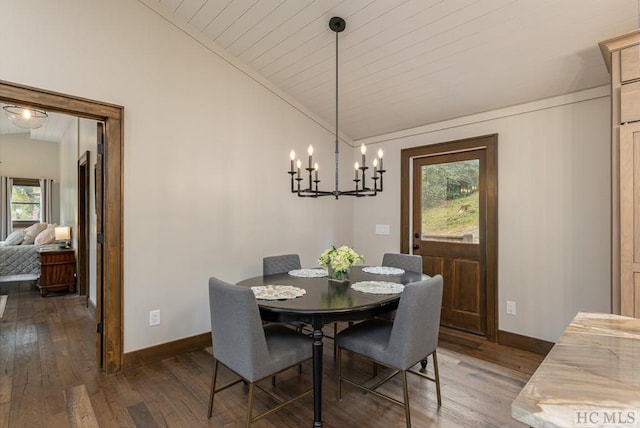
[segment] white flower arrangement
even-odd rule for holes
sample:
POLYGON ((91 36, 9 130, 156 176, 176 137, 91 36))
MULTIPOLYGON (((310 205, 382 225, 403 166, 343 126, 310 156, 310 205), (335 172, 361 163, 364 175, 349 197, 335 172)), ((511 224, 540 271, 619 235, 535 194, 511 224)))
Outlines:
POLYGON ((333 246, 322 253, 317 261, 318 264, 324 268, 331 269, 335 272, 347 272, 350 267, 356 263, 360 262, 364 262, 364 257, 356 252, 351 248, 347 246, 342 246, 338 248, 333 246))

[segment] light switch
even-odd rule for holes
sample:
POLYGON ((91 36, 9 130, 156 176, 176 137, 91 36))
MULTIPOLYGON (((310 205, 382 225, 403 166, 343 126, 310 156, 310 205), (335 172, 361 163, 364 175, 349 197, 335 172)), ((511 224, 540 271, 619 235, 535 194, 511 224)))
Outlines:
POLYGON ((379 235, 389 235, 390 233, 390 227, 391 226, 387 225, 376 224, 375 229, 375 233, 379 235))

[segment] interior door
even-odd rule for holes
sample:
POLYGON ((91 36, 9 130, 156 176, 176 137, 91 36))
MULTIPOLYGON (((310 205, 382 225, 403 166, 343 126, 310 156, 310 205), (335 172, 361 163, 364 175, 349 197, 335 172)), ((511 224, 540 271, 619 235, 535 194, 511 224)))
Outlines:
POLYGON ((104 296, 103 277, 103 245, 104 241, 103 224, 103 196, 104 184, 103 180, 104 160, 104 124, 98 121, 97 126, 97 154, 96 165, 94 171, 96 219, 96 230, 97 234, 96 239, 96 322, 97 326, 96 333, 96 364, 102 369, 105 359, 104 351, 105 352, 103 336, 104 330, 104 311, 103 300, 104 296))
POLYGON ((484 335, 487 335, 486 272, 486 174, 485 149, 473 150, 422 157, 413 159, 413 195, 412 202, 413 210, 412 241, 413 253, 423 257, 423 272, 429 275, 442 274, 444 283, 441 324, 484 335))

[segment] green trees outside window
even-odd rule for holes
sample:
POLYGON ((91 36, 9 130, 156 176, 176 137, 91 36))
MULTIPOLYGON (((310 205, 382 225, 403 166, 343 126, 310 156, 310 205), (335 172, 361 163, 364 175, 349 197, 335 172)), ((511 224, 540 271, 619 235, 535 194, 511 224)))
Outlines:
POLYGON ((11 217, 14 222, 24 221, 31 222, 40 220, 41 200, 41 191, 39 183, 22 183, 14 181, 11 196, 11 217))
POLYGON ((479 236, 479 163, 478 159, 435 164, 422 167, 422 231, 423 239, 448 240, 477 243, 479 236))

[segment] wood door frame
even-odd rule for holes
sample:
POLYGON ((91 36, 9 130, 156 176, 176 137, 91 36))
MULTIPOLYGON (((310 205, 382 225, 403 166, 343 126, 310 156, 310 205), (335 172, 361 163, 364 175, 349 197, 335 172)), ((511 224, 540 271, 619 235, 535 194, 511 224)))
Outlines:
POLYGON ((78 190, 77 201, 78 231, 77 262, 78 265, 77 272, 78 293, 80 296, 87 295, 87 305, 89 301, 90 267, 89 257, 90 247, 90 198, 91 194, 90 189, 90 151, 85 151, 78 159, 78 190))
POLYGON ((486 181, 486 277, 486 305, 487 339, 495 343, 498 338, 498 199, 497 173, 498 163, 497 147, 498 134, 491 134, 482 136, 409 148, 401 150, 401 221, 400 252, 405 253, 410 253, 411 237, 411 201, 412 197, 411 180, 412 162, 414 158, 439 155, 481 149, 486 150, 486 159, 487 171, 495 171, 495 174, 487 174, 486 181))
POLYGON ((124 107, 36 88, 0 80, 0 101, 18 104, 105 122, 105 132, 104 211, 104 222, 105 226, 103 251, 104 263, 103 277, 104 291, 104 322, 103 337, 104 349, 103 370, 108 374, 121 371, 123 360, 123 153, 124 107))

